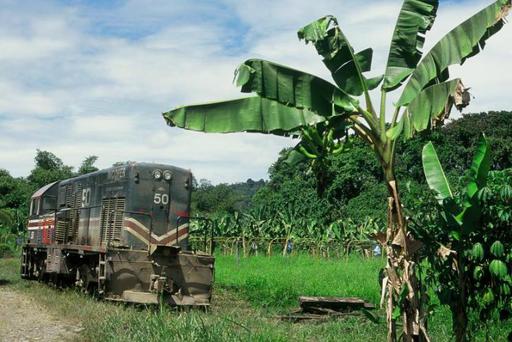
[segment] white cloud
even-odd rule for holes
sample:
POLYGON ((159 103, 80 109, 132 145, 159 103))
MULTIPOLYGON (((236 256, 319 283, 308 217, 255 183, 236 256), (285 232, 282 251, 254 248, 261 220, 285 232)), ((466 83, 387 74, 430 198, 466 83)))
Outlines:
MULTIPOLYGON (((196 1, 153 1, 99 2, 94 6, 84 1, 76 1, 67 6, 60 2, 46 2, 28 3, 4 0, 0 21, 0 139, 0 167, 8 169, 15 175, 27 175, 32 167, 36 148, 53 151, 68 164, 77 166, 85 156, 93 154, 100 156, 98 165, 104 168, 119 160, 132 160, 164 162, 192 169, 198 178, 208 178, 215 182, 230 182, 265 177, 267 169, 276 158, 280 149, 293 144, 289 139, 252 134, 210 135, 166 127, 160 113, 178 105, 242 96, 231 83, 235 66, 248 57, 265 58, 330 78, 314 48, 297 41, 296 30, 323 15, 334 14, 356 49, 374 47, 374 73, 383 71, 389 41, 401 1, 375 1, 362 5, 360 1, 318 0, 314 2, 303 0, 196 1)), ((508 48, 512 25, 507 25, 497 36, 490 39, 486 51, 463 67, 454 69, 453 75, 462 77, 476 98, 469 110, 510 109, 506 93, 512 81, 512 74, 502 71, 509 70, 512 53, 508 48)), ((428 37, 428 42, 435 41, 457 23, 486 5, 487 1, 442 3, 436 24, 428 37)))

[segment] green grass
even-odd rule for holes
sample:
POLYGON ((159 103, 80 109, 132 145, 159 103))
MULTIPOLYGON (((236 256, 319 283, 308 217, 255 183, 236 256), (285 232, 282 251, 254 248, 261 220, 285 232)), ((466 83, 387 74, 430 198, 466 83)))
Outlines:
POLYGON ((384 266, 385 260, 380 258, 366 259, 354 257, 339 259, 326 259, 316 258, 306 255, 300 255, 289 257, 276 256, 269 258, 264 256, 238 259, 230 256, 216 256, 216 284, 223 288, 236 290, 246 299, 258 307, 287 308, 297 304, 297 300, 300 295, 315 296, 326 296, 359 297, 378 305, 380 298, 380 290, 378 280, 379 270, 384 266))
MULTIPOLYGON (((18 259, 0 259, 0 288, 6 286, 30 296, 59 316, 83 325, 81 336, 84 341, 233 341, 385 341, 386 328, 382 311, 377 311, 382 323, 375 324, 362 317, 351 317, 319 323, 292 323, 281 321, 275 317, 278 313, 291 311, 296 304, 298 295, 358 296, 376 303, 379 298, 377 274, 383 263, 383 259, 368 259, 352 258, 337 260, 324 260, 306 256, 280 257, 253 257, 237 261, 236 257, 218 256, 216 267, 216 287, 211 311, 205 313, 195 310, 181 312, 159 307, 144 308, 96 300, 71 289, 58 290, 43 284, 20 280, 18 276, 18 259)), ((450 341, 451 321, 448 310, 441 307, 430 319, 430 333, 433 341, 450 341)), ((505 341, 507 332, 512 329, 512 322, 493 326, 490 332, 490 341, 505 341)), ((476 339, 484 341, 484 331, 476 339)))

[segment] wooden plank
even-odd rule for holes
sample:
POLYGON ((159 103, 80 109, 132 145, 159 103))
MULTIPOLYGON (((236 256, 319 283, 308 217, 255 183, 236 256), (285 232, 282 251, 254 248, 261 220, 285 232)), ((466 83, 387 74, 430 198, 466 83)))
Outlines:
POLYGON ((327 314, 333 311, 338 312, 349 312, 354 310, 365 309, 370 309, 374 308, 374 305, 356 297, 320 297, 300 296, 299 299, 299 304, 304 312, 321 313, 327 314))
POLYGON ((356 311, 352 312, 342 313, 338 312, 327 314, 298 313, 294 313, 286 315, 282 315, 274 316, 276 318, 282 320, 294 322, 309 321, 326 321, 332 319, 341 318, 351 316, 359 316, 362 314, 356 311))

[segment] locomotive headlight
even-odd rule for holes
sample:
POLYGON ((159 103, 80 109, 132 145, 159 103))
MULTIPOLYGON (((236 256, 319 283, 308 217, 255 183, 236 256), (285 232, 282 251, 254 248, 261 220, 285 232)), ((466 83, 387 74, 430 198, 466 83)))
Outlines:
POLYGON ((154 171, 153 174, 155 180, 160 180, 162 177, 162 171, 157 169, 157 170, 154 171))
POLYGON ((172 175, 171 171, 167 170, 163 172, 163 176, 164 180, 169 181, 172 179, 172 175))

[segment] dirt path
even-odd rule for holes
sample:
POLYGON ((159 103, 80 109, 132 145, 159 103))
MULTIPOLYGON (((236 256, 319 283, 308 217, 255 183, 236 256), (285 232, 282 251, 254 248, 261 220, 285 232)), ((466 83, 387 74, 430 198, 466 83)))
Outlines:
POLYGON ((75 340, 78 336, 78 332, 82 329, 68 322, 56 319, 55 317, 48 313, 47 309, 38 304, 31 298, 21 293, 5 287, 0 287, 0 341, 58 341, 75 340))

